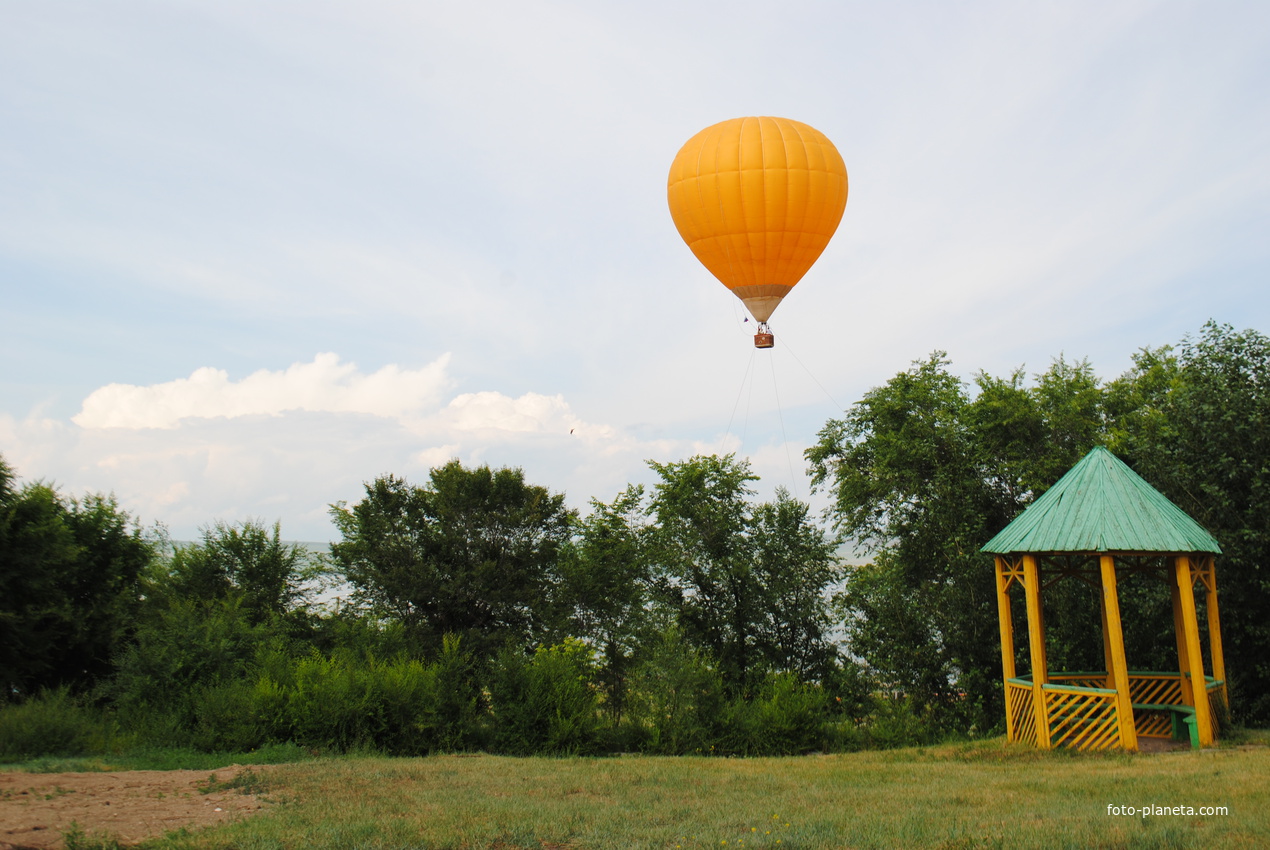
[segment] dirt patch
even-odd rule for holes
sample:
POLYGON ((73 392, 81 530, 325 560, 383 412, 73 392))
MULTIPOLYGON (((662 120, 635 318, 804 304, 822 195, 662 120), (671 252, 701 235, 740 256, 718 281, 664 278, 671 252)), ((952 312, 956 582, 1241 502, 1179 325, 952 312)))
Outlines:
POLYGON ((230 783, 258 791, 258 786, 237 765, 213 771, 203 770, 41 774, 8 772, 0 773, 0 850, 62 847, 62 834, 76 826, 89 836, 107 835, 125 846, 179 829, 205 827, 248 816, 266 805, 259 795, 224 786, 230 783))

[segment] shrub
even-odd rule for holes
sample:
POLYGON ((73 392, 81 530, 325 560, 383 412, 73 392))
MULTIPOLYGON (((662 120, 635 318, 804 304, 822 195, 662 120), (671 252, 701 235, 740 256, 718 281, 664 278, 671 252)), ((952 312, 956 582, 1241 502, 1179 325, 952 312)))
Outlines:
POLYGON ((297 660, 287 696, 285 719, 294 739, 303 745, 344 749, 368 743, 367 717, 368 711, 366 683, 356 667, 335 659, 329 659, 315 653, 297 660))
POLYGON ((481 688, 471 659, 462 648, 459 637, 445 634, 441 651, 436 659, 428 668, 434 672, 435 696, 421 722, 428 737, 430 749, 451 752, 471 748, 479 748, 486 740, 480 722, 482 717, 481 688))
POLYGON ((929 708, 920 713, 911 697, 878 697, 875 702, 875 709, 866 722, 865 729, 870 747, 882 749, 895 748, 929 743, 938 737, 933 720, 933 713, 929 708))
POLYGON ((364 741, 388 753, 402 755, 422 755, 434 748, 426 718, 435 715, 438 701, 436 669, 417 660, 400 659, 392 662, 374 662, 365 670, 367 719, 369 727, 364 741))
POLYGON ((243 752, 253 750, 265 744, 269 738, 269 730, 256 709, 253 684, 246 680, 233 680, 222 684, 197 688, 194 701, 194 725, 191 735, 191 744, 195 749, 206 752, 243 752))
POLYGON ((292 740, 306 746, 344 751, 367 748, 395 755, 420 755, 453 743, 455 738, 465 739, 465 734, 455 731, 456 725, 470 724, 469 716, 452 704, 460 698, 440 695, 439 664, 426 665, 416 660, 400 658, 384 662, 369 656, 363 663, 346 656, 327 658, 315 652, 295 660, 288 668, 276 663, 250 687, 247 711, 257 726, 242 725, 244 730, 259 729, 262 737, 276 741, 292 740))
POLYGON ((637 666, 631 678, 629 699, 631 720, 640 731, 645 751, 665 754, 708 753, 714 748, 718 731, 718 720, 725 706, 720 674, 707 655, 690 647, 678 629, 672 626, 656 641, 648 658, 637 666))
POLYGON ((737 699, 729 704, 725 717, 724 746, 730 751, 745 755, 789 755, 805 753, 824 748, 826 740, 825 728, 828 718, 828 698, 820 687, 802 682, 794 674, 786 672, 766 675, 758 692, 751 700, 737 699))
POLYGON ((81 705, 70 696, 67 687, 44 692, 22 703, 12 704, 0 708, 0 761, 18 761, 45 756, 64 756, 98 754, 106 751, 115 736, 113 724, 99 712, 81 705))
POLYGON ((530 659, 513 648, 505 649, 496 659, 489 682, 495 728, 495 745, 501 751, 517 754, 543 753, 570 754, 593 752, 597 749, 600 724, 598 698, 593 684, 594 666, 592 650, 580 640, 568 638, 559 645, 539 648, 530 659))
POLYGON ((245 612, 234 599, 209 603, 181 600, 161 611, 156 619, 138 630, 136 643, 125 651, 119 659, 119 673, 102 691, 121 709, 131 714, 176 713, 186 725, 192 724, 197 707, 196 696, 206 687, 250 675, 258 649, 268 635, 266 627, 249 624, 245 612))

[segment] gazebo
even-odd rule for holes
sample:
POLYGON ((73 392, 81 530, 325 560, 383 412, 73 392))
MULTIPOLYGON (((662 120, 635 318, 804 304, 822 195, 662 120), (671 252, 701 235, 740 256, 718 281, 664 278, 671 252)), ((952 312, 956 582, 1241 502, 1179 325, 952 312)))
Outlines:
POLYGON ((1217 704, 1225 705, 1226 691, 1213 557, 1221 552, 1218 542, 1194 520, 1103 447, 1097 447, 1071 468, 1064 476, 981 549, 994 554, 1006 706, 1008 739, 1046 748, 1065 746, 1084 750, 1118 748, 1137 751, 1140 738, 1188 738, 1194 748, 1211 745, 1216 735, 1217 704), (1051 672, 1047 664, 1042 592, 1064 577, 1082 580, 1099 592, 1105 667, 1103 671, 1051 672), (1127 669, 1116 575, 1150 573, 1169 583, 1179 665, 1175 672, 1144 672, 1127 669), (1018 675, 1010 591, 1021 586, 1025 603, 1031 672, 1018 675), (1197 583, 1204 589, 1211 676, 1206 675, 1195 601, 1197 583))

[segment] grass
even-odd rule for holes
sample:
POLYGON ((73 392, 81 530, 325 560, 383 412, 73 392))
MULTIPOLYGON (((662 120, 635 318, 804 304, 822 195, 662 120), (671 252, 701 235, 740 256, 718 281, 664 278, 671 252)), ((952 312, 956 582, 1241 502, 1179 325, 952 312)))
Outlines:
POLYGON ((1238 745, 1197 753, 1188 750, 1152 755, 1045 753, 996 741, 925 748, 807 757, 736 759, 679 757, 529 758, 454 755, 415 759, 344 757, 280 765, 267 770, 268 795, 276 802, 258 816, 204 832, 174 835, 151 845, 157 848, 477 848, 691 848, 995 847, 1220 848, 1270 846, 1270 734, 1250 733, 1238 745), (1107 806, 1146 806, 1225 806, 1227 815, 1109 816, 1107 806))
POLYGON ((232 765, 260 765, 298 762, 315 757, 309 751, 292 744, 267 745, 251 752, 206 753, 186 748, 141 748, 113 755, 78 757, 47 757, 11 764, 0 764, 0 770, 18 770, 35 773, 102 772, 129 770, 212 770, 232 765))
POLYGON ((227 780, 218 780, 214 774, 210 775, 207 781, 198 787, 199 793, 206 794, 220 791, 233 790, 246 795, 259 795, 268 790, 268 782, 249 767, 237 772, 234 776, 227 780))
POLYGON ((123 846, 115 839, 107 835, 88 835, 76 823, 72 823, 71 828, 62 833, 62 839, 65 850, 124 850, 123 846))

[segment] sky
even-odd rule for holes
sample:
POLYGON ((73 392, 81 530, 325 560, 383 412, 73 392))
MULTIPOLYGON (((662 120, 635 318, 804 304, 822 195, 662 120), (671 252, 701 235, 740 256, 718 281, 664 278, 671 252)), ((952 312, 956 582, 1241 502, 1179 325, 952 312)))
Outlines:
POLYGON ((579 509, 656 478, 647 464, 730 450, 752 463, 760 499, 782 487, 822 508, 827 496, 811 492, 803 453, 827 421, 913 362, 945 350, 956 374, 1043 372, 1060 353, 1114 379, 1142 347, 1176 344, 1211 320, 1270 333, 1270 3, 1254 2, 526 2, 0 1, 0 454, 24 483, 43 479, 68 495, 111 492, 137 521, 189 540, 212 522, 279 521, 285 540, 337 540, 328 506, 359 501, 366 483, 389 472, 420 484, 445 461, 517 467, 579 509), (849 169, 850 196, 841 226, 822 257, 771 318, 777 347, 756 352, 742 304, 702 268, 677 234, 666 205, 666 174, 679 147, 704 126, 743 115, 778 115, 811 124, 835 142, 849 169))

